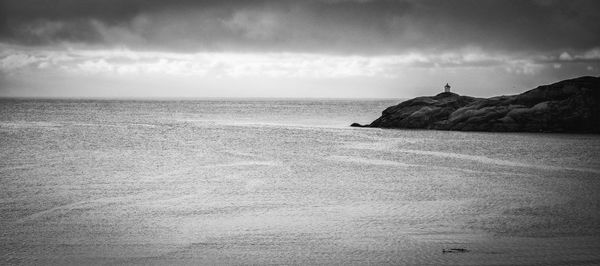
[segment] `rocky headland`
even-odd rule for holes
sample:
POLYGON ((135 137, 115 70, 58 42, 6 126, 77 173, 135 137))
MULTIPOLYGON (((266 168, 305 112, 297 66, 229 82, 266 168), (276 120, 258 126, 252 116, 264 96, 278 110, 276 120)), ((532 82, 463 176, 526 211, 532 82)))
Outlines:
POLYGON ((473 131, 515 132, 561 132, 600 133, 600 77, 587 76, 561 81, 553 84, 541 86, 518 95, 500 96, 489 98, 477 98, 446 92, 433 96, 418 97, 385 109, 380 117, 368 125, 351 124, 356 127, 367 127, 409 129, 423 129, 473 131))

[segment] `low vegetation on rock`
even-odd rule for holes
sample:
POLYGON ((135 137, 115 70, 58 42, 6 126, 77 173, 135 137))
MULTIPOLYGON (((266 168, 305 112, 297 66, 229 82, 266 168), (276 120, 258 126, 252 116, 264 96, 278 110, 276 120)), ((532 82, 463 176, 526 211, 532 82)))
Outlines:
POLYGON ((463 96, 449 92, 444 92, 432 97, 418 97, 385 109, 380 117, 368 125, 352 124, 352 126, 363 127, 449 130, 474 131, 525 132, 571 132, 600 133, 600 77, 591 77, 587 76, 563 81, 548 85, 541 86, 518 95, 491 97, 493 98, 478 98, 463 96))

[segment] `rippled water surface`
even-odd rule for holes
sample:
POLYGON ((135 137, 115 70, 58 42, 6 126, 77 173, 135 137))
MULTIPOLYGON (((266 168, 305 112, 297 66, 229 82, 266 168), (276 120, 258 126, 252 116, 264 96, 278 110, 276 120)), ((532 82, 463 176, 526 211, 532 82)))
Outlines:
POLYGON ((600 135, 476 133, 411 130, 387 130, 346 127, 353 122, 368 123, 396 101, 353 101, 333 100, 301 101, 267 100, 130 101, 94 100, 4 100, 0 101, 0 264, 321 264, 427 264, 431 265, 574 264, 600 264, 600 135), (443 253, 442 249, 463 248, 469 252, 443 253))

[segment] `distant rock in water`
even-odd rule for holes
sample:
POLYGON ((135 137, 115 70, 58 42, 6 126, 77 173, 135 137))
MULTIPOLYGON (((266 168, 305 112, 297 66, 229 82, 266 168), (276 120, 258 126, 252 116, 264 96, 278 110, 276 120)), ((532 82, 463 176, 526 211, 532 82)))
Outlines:
POLYGON ((549 85, 541 86, 518 95, 483 98, 468 97, 449 92, 444 92, 432 97, 418 97, 385 109, 380 117, 368 125, 352 124, 351 126, 387 128, 424 129, 471 131, 528 132, 575 132, 600 133, 600 77, 582 77, 563 81, 549 85))

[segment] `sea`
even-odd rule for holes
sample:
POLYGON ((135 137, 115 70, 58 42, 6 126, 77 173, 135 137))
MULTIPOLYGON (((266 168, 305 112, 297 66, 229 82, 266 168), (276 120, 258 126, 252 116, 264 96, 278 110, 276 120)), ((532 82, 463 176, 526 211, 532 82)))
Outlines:
POLYGON ((404 130, 348 127, 353 122, 368 123, 377 118, 385 108, 401 100, 269 99, 122 100, 106 99, 0 99, 0 265, 454 265, 600 265, 600 135, 582 134, 457 132, 426 130, 404 130))

